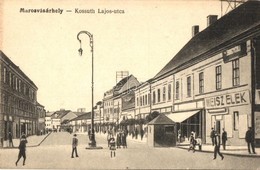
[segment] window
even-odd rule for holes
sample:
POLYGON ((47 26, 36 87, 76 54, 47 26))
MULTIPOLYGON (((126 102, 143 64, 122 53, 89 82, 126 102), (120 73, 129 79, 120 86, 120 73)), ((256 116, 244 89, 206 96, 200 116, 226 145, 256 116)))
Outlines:
POLYGON ((141 96, 140 98, 140 105, 141 107, 143 103, 142 98, 141 96))
POLYGON ((136 105, 139 106, 139 98, 137 96, 136 100, 136 102, 137 100, 136 105))
POLYGON ((163 90, 163 101, 167 100, 166 99, 166 87, 164 85, 163 90))
POLYGON ((240 83, 239 67, 239 59, 235 59, 237 60, 233 60, 232 63, 232 72, 233 74, 232 73, 233 86, 238 86, 240 83))
POLYGON ((149 92, 148 97, 148 105, 150 105, 151 98, 151 94, 149 92))
POLYGON ((221 86, 222 76, 222 71, 221 66, 217 66, 216 69, 216 90, 218 90, 222 88, 221 86))
POLYGON ((12 74, 13 73, 9 72, 9 84, 11 88, 12 86, 12 74))
POLYGON ((145 104, 145 97, 143 95, 143 107, 145 104))
POLYGON ((191 76, 187 77, 187 97, 191 97, 191 77, 189 77, 191 76))
POLYGON ((18 78, 16 76, 15 82, 15 86, 16 84, 15 89, 18 90, 18 78))
POLYGON ((177 81, 176 84, 176 99, 178 100, 180 96, 179 95, 179 87, 180 89, 179 85, 179 81, 177 81))
POLYGON ((199 94, 205 93, 204 92, 204 73, 202 72, 200 73, 199 74, 199 94))
POLYGON ((21 92, 21 80, 19 80, 18 84, 19 92, 21 92))
POLYGON ((240 112, 236 111, 234 112, 233 113, 233 117, 234 121, 233 119, 234 126, 233 124, 234 130, 238 130, 239 124, 239 113, 240 112))
POLYGON ((171 100, 171 84, 168 84, 168 100, 171 100))
POLYGON ((6 83, 7 77, 7 72, 5 67, 3 73, 3 75, 4 73, 3 78, 4 83, 6 83))
POLYGON ((156 102, 156 93, 157 92, 153 91, 153 104, 157 103, 156 102))
POLYGON ((160 95, 160 89, 157 89, 157 96, 158 94, 157 98, 158 98, 157 102, 160 102, 160 97, 161 93, 160 95))
POLYGON ((145 95, 145 105, 147 105, 147 95, 145 95))

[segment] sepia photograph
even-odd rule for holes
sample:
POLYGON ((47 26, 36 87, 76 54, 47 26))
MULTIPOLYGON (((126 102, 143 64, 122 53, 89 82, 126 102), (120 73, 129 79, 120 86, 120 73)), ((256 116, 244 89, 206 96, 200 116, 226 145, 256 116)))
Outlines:
POLYGON ((96 169, 100 170, 121 169, 243 169, 260 170, 260 0, 102 0, 1 0, 0 5, 0 169, 96 169))

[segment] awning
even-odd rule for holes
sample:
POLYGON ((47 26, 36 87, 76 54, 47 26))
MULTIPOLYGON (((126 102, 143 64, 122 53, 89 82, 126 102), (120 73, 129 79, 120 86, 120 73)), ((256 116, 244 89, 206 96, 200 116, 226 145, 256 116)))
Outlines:
POLYGON ((173 113, 166 115, 166 116, 171 119, 171 120, 175 122, 180 123, 184 121, 190 117, 194 115, 200 111, 201 110, 194 110, 196 111, 182 112, 177 113, 173 113))

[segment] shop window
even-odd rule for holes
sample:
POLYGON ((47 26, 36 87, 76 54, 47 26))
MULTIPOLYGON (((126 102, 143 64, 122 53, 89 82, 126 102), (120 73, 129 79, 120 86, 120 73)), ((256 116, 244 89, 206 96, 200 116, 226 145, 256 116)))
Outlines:
POLYGON ((240 112, 237 111, 233 112, 233 124, 234 122, 233 126, 235 131, 237 131, 239 128, 239 113, 240 112))
POLYGON ((222 88, 221 85, 222 87, 222 70, 221 66, 217 66, 215 72, 216 70, 216 90, 218 90, 222 88))
POLYGON ((239 59, 235 59, 237 60, 233 60, 232 63, 232 74, 233 86, 238 86, 240 83, 239 67, 239 59))
POLYGON ((200 73, 199 74, 199 94, 205 93, 204 92, 204 73, 202 72, 200 73))

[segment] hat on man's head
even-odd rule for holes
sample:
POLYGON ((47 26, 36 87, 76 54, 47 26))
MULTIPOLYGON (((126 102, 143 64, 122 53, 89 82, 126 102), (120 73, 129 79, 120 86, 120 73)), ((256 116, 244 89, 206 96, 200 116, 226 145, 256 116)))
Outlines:
POLYGON ((74 136, 77 136, 75 133, 74 136))

